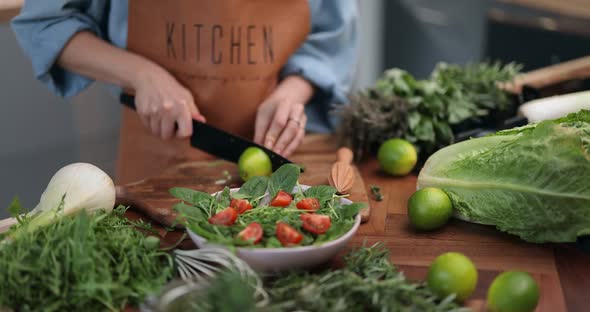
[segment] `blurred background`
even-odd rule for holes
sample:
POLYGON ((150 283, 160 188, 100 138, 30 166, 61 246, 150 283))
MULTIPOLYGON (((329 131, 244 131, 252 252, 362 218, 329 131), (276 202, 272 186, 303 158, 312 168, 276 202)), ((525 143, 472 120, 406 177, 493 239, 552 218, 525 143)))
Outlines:
MULTIPOLYGON (((400 67, 419 77, 427 77, 437 62, 442 61, 461 64, 486 60, 516 61, 522 63, 527 71, 584 56, 590 55, 590 0, 506 0, 500 1, 464 0, 371 0, 358 2, 361 13, 361 57, 354 89, 360 89, 371 85, 387 67, 400 67)), ((0 0, 0 219, 7 215, 4 209, 16 194, 27 207, 33 207, 54 172, 66 164, 79 161, 94 163, 110 174, 114 174, 121 106, 102 85, 96 84, 78 96, 66 101, 52 94, 40 83, 34 80, 29 60, 23 54, 8 24, 10 18, 17 13, 22 0, 0 0)))

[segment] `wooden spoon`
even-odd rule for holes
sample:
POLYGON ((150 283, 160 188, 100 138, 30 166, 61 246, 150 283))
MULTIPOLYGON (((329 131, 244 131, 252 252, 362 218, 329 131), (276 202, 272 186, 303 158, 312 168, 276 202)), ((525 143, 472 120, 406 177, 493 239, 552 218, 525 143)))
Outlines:
POLYGON ((336 188, 339 194, 348 194, 352 187, 354 182, 355 173, 351 165, 353 158, 353 153, 349 148, 343 147, 337 151, 337 158, 336 162, 332 166, 331 171, 329 177, 329 184, 336 188))

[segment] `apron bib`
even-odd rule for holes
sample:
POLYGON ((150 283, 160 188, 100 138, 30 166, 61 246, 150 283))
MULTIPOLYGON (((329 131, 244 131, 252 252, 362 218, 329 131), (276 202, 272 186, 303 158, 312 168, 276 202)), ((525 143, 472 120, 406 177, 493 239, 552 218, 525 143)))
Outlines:
MULTIPOLYGON (((180 83, 191 91, 198 109, 206 118, 209 124, 248 138, 252 138, 257 108, 277 85, 279 72, 289 58, 304 41, 310 29, 310 14, 307 0, 176 0, 172 1, 150 0, 129 0, 128 32, 127 49, 151 60, 168 70, 180 83)), ((154 136, 143 125, 135 112, 124 107, 121 130, 117 166, 117 183, 122 184, 139 180, 156 174, 168 167, 182 162, 212 158, 203 152, 190 147, 188 140, 175 139, 166 141, 154 136)))

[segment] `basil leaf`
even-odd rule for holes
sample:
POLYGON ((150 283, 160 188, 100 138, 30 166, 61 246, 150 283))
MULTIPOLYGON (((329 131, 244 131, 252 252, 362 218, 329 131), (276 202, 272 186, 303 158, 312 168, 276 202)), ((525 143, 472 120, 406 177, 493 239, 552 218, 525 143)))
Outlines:
POLYGON ((179 202, 173 206, 173 209, 179 213, 181 217, 185 218, 188 223, 201 221, 207 219, 208 212, 200 207, 191 205, 188 205, 183 202, 179 202))
POLYGON ((208 207, 213 199, 212 195, 199 191, 193 190, 186 188, 177 187, 169 189, 169 192, 172 196, 180 199, 195 206, 202 208, 208 207))
POLYGON ((366 203, 351 203, 353 204, 343 205, 340 209, 336 209, 337 212, 340 218, 344 219, 353 218, 357 215, 362 208, 366 207, 366 203))
POLYGON ((266 192, 269 182, 269 178, 262 176, 257 176, 250 178, 247 182, 243 184, 238 193, 245 195, 247 195, 252 198, 256 198, 262 196, 266 192))
POLYGON ((312 198, 317 198, 321 204, 322 204, 332 199, 337 190, 334 187, 326 185, 320 185, 316 186, 313 186, 309 188, 305 191, 303 193, 305 197, 312 198))
POLYGON ((300 167, 294 164, 285 164, 275 171, 271 176, 268 187, 270 196, 273 197, 277 194, 279 190, 283 190, 287 192, 291 193, 296 184, 300 174, 300 167))

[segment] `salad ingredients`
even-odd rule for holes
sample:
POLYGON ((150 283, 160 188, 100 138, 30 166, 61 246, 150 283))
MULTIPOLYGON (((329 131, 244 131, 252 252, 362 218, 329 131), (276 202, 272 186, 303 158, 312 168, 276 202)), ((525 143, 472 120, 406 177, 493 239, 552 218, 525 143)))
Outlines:
POLYGON ((382 169, 387 173, 396 176, 404 176, 411 172, 416 164, 417 160, 417 155, 416 150, 412 144, 405 140, 401 139, 389 139, 382 144, 378 151, 378 160, 382 169))
POLYGON ((302 225, 304 229, 316 235, 323 234, 327 232, 331 226, 331 221, 330 217, 326 215, 314 214, 302 214, 300 218, 303 223, 302 225))
POLYGON ((285 207, 289 206, 292 200, 293 200, 292 195, 282 190, 280 190, 272 199, 270 202, 270 206, 277 207, 285 207))
POLYGON ((417 191, 410 197, 408 204, 408 215, 410 222, 417 230, 428 231, 437 229, 447 223, 453 212, 451 200, 449 198, 441 189, 428 187, 417 191))
POLYGON ((236 210, 238 214, 242 214, 246 212, 247 211, 252 209, 252 206, 247 200, 243 199, 237 199, 233 198, 230 203, 230 207, 235 209, 236 210))
POLYGON ((590 234, 590 130, 590 111, 583 110, 560 119, 546 121, 500 132, 496 134, 459 143, 440 150, 428 159, 418 178, 418 188, 435 187, 443 189, 449 196, 455 209, 472 221, 495 226, 500 230, 516 235, 529 242, 575 242, 578 236, 590 234))
POLYGON ((244 241, 251 242, 252 244, 256 244, 259 243, 262 238, 263 234, 263 230, 262 226, 258 223, 256 222, 252 222, 243 230, 238 233, 238 238, 244 241))
POLYGON ((62 215, 72 215, 84 210, 89 213, 93 213, 102 210, 109 212, 114 208, 115 202, 115 187, 111 178, 103 171, 94 165, 86 163, 75 163, 66 166, 57 171, 51 179, 42 195, 38 204, 30 213, 35 216, 29 220, 29 225, 11 233, 10 239, 49 224, 56 221, 58 206, 62 215))
POLYGON ((209 223, 214 225, 218 225, 229 226, 234 224, 237 218, 238 212, 233 208, 229 207, 217 213, 208 219, 209 223))
POLYGON ((267 176, 271 175, 272 171, 272 164, 270 159, 268 155, 261 149, 257 147, 249 147, 243 151, 238 160, 238 165, 240 177, 245 181, 247 181, 251 178, 257 176, 267 176))
POLYGON ((299 209, 304 210, 309 212, 313 212, 317 210, 321 207, 319 200, 316 198, 303 198, 297 202, 296 207, 299 209))
POLYGON ((447 252, 437 257, 430 266, 427 276, 427 282, 428 286, 432 291, 440 296, 445 296, 454 295, 457 301, 462 302, 468 298, 473 292, 477 284, 478 275, 475 267, 471 260, 463 254, 455 252, 447 252))
POLYGON ((499 112, 505 112, 511 110, 511 101, 508 93, 498 87, 500 84, 511 81, 520 70, 521 66, 516 64, 482 63, 463 66, 438 63, 428 80, 418 80, 406 71, 396 68, 387 70, 375 85, 351 97, 349 105, 343 107, 340 113, 342 121, 337 132, 341 145, 351 146, 357 160, 366 152, 374 153, 385 140, 392 138, 402 138, 410 142, 417 148, 420 159, 424 159, 437 149, 453 143, 454 137, 453 128, 467 122, 489 118, 499 112))
POLYGON ((535 310, 539 300, 539 287, 533 278, 527 272, 514 271, 502 273, 495 278, 488 290, 487 299, 488 309, 492 312, 531 312, 535 310))
POLYGON ((107 311, 122 310, 127 304, 136 305, 142 301, 147 294, 158 291, 172 275, 173 271, 172 259, 167 253, 159 251, 152 238, 135 229, 132 222, 123 217, 125 207, 118 207, 111 214, 101 210, 89 215, 84 209, 74 216, 57 216, 56 221, 46 226, 28 230, 29 226, 36 226, 29 215, 23 216, 16 230, 22 229, 26 235, 16 236, 10 244, 5 244, 0 251, 0 307, 7 307, 19 311, 107 311))
POLYGON ((301 186, 296 186, 301 167, 291 164, 282 165, 271 177, 255 177, 244 183, 240 189, 232 192, 226 187, 223 191, 213 195, 184 188, 173 188, 169 190, 172 195, 182 200, 174 206, 186 227, 196 234, 211 242, 228 246, 247 246, 253 248, 278 248, 288 246, 301 246, 318 245, 340 238, 354 226, 358 212, 366 205, 362 203, 343 204, 341 195, 337 195, 334 187, 326 185, 313 186, 305 189, 301 186), (258 223, 262 228, 262 239, 241 239, 251 231, 243 231, 253 223, 258 223), (231 206, 232 198, 235 206, 238 200, 247 200, 253 207, 240 215, 231 206), (301 215, 311 215, 312 209, 314 214, 322 217, 310 219, 304 225, 306 218, 301 215), (303 203, 298 206, 311 210, 297 209, 297 203, 303 203), (290 186, 293 193, 285 192, 290 186), (267 205, 269 197, 274 199, 267 205))
POLYGON ((279 241, 282 245, 286 247, 294 245, 298 245, 303 239, 303 235, 298 231, 294 228, 288 224, 284 222, 279 222, 276 227, 276 236, 279 241))

